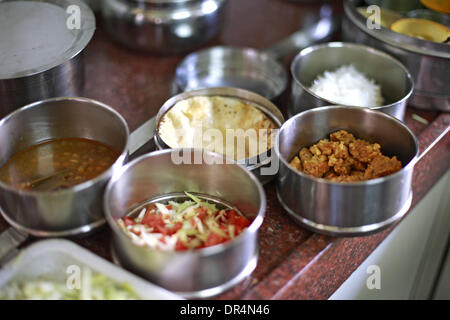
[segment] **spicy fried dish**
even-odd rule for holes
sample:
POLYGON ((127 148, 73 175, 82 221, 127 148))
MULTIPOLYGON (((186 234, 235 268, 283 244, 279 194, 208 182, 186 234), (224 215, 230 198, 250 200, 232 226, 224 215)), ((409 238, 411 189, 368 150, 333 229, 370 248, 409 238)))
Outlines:
POLYGON ((395 156, 391 158, 381 153, 381 146, 377 143, 373 143, 360 139, 356 139, 353 134, 349 133, 344 130, 341 130, 330 134, 330 138, 321 140, 316 144, 308 148, 302 148, 299 153, 290 163, 291 166, 300 171, 313 176, 336 182, 349 182, 364 181, 389 175, 398 171, 402 168, 402 164, 395 156))

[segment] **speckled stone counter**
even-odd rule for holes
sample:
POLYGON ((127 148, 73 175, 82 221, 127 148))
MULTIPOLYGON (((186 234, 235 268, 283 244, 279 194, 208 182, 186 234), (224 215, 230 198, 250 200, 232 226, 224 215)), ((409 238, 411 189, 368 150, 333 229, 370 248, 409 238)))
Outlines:
MULTIPOLYGON (((265 187, 268 202, 266 217, 259 235, 260 254, 257 268, 251 275, 235 287, 217 298, 222 299, 328 299, 396 226, 366 237, 344 238, 335 238, 318 235, 299 226, 290 219, 277 201, 274 182, 265 187)), ((183 57, 179 56, 162 57, 145 55, 125 49, 110 41, 102 29, 101 18, 96 33, 85 52, 86 78, 85 96, 96 99, 112 106, 124 116, 132 130, 157 113, 158 109, 173 93, 173 79, 175 68, 183 57)), ((309 13, 319 11, 321 6, 304 4, 300 1, 270 0, 230 0, 224 29, 221 35, 207 45, 221 44, 245 46, 260 48, 267 47, 300 28, 309 18, 309 13)), ((450 124, 450 113, 428 112, 408 108, 405 122, 418 137, 421 152, 434 143, 433 147, 417 165, 414 172, 413 187, 414 194, 412 208, 416 205, 449 167, 450 151, 450 134, 442 135, 450 124), (426 125, 413 119, 414 113, 429 121, 426 125)), ((73 240, 110 261, 110 231, 105 228, 91 237, 73 240)), ((287 93, 285 93, 277 105, 285 113, 287 93)), ((0 232, 9 226, 0 217, 0 232)), ((285 65, 289 64, 289 57, 285 58, 285 65)))

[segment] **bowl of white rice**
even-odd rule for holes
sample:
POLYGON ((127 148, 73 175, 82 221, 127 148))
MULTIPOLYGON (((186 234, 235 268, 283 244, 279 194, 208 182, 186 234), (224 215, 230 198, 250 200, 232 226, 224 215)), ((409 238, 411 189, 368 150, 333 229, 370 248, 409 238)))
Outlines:
POLYGON ((373 48, 359 44, 339 42, 331 42, 306 48, 297 55, 291 64, 291 73, 293 78, 288 113, 290 117, 303 111, 317 107, 337 104, 347 106, 375 109, 391 115, 403 121, 407 102, 413 91, 414 87, 413 80, 409 72, 399 61, 387 54, 373 48))

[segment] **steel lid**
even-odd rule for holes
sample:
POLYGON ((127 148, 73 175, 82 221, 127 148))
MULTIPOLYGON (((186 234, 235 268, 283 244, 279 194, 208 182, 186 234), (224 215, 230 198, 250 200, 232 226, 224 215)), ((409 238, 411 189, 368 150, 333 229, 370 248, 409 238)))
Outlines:
POLYGON ((84 49, 91 39, 95 30, 95 17, 91 9, 82 0, 28 0, 24 1, 12 0, 0 1, 0 79, 10 79, 30 76, 53 68, 73 58, 84 49), (79 20, 73 19, 75 17, 69 9, 72 4, 79 14, 79 20), (77 24, 75 29, 68 27, 68 22, 80 21, 79 30, 77 24))

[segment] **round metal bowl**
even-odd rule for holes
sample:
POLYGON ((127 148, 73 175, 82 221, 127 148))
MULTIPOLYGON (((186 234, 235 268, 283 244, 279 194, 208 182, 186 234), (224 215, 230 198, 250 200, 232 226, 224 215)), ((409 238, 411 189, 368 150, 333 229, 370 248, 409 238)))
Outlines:
POLYGON ((257 233, 263 221, 266 204, 265 194, 259 181, 243 167, 217 153, 191 149, 177 149, 153 152, 136 159, 125 166, 121 173, 113 178, 108 185, 104 198, 104 205, 106 218, 113 232, 113 245, 116 258, 122 266, 159 285, 187 297, 206 297, 216 295, 228 289, 250 274, 256 266, 258 253, 257 233), (249 219, 253 222, 241 235, 226 243, 206 248, 179 252, 155 250, 134 244, 118 225, 117 220, 149 200, 186 192, 185 191, 197 193, 219 198, 233 205, 249 219), (182 157, 185 161, 179 161, 182 157))
POLYGON ((103 1, 101 10, 105 28, 112 39, 129 48, 155 54, 177 54, 190 51, 204 44, 218 34, 222 26, 223 22, 226 0, 109 0, 103 1))
POLYGON ((34 103, 17 110, 0 121, 0 136, 5 137, 0 144, 0 165, 3 166, 9 159, 14 154, 39 143, 52 139, 69 138, 85 138, 94 140, 110 146, 121 153, 113 165, 106 172, 95 178, 75 186, 57 191, 33 191, 19 190, 0 182, 0 211, 6 221, 18 230, 39 237, 55 237, 76 235, 90 232, 105 223, 103 214, 102 197, 106 184, 114 172, 120 169, 125 161, 128 154, 127 148, 129 132, 127 124, 120 114, 109 107, 99 102, 84 98, 53 98, 34 103))
POLYGON ((418 142, 413 133, 400 121, 381 112, 365 108, 330 106, 309 110, 299 114, 288 120, 279 131, 275 147, 276 154, 280 161, 280 170, 277 180, 277 192, 279 200, 289 215, 298 223, 316 232, 336 236, 349 236, 369 234, 385 228, 399 220, 409 209, 412 198, 411 184, 414 165, 418 154, 418 142), (333 132, 342 129, 352 133, 356 136, 354 137, 381 144, 382 153, 389 156, 396 156, 402 162, 403 168, 394 174, 380 178, 360 182, 340 183, 314 177, 298 171, 288 164, 302 147, 309 147, 333 132))
POLYGON ((360 0, 346 0, 344 3, 344 9, 345 13, 342 27, 344 40, 349 41, 363 43, 379 49, 392 55, 404 64, 411 74, 414 80, 414 92, 410 100, 409 104, 415 107, 423 109, 450 111, 450 84, 448 72, 450 69, 450 45, 448 44, 431 42, 403 35, 382 27, 380 29, 372 28, 368 28, 367 19, 356 10, 363 2, 360 0))
POLYGON ((83 55, 84 49, 90 41, 95 31, 95 17, 91 9, 82 0, 31 0, 25 1, 8 0, 0 2, 0 41, 2 48, 0 52, 0 118, 16 109, 30 103, 58 96, 77 96, 81 94, 84 83, 84 72, 83 55), (72 20, 67 10, 71 7, 79 8, 80 26, 75 25, 76 19, 72 20))
POLYGON ((326 71, 332 71, 344 65, 354 65, 357 70, 376 82, 381 88, 386 104, 382 106, 370 107, 370 109, 375 109, 391 115, 401 120, 404 118, 407 102, 413 91, 414 86, 412 78, 407 69, 399 62, 387 54, 364 45, 339 42, 331 42, 310 47, 303 50, 296 56, 291 65, 291 72, 293 79, 288 111, 289 117, 311 108, 336 104, 336 102, 325 99, 315 94, 309 89, 315 79, 326 71))
POLYGON ((201 88, 214 87, 233 87, 246 89, 259 94, 271 100, 276 99, 285 90, 288 81, 286 72, 283 66, 269 54, 250 48, 229 47, 223 46, 217 46, 189 54, 178 66, 176 72, 176 83, 178 88, 182 91, 188 91, 201 88))
MULTIPOLYGON (((208 88, 185 92, 177 95, 171 98, 163 104, 158 113, 156 118, 155 143, 158 149, 166 149, 171 148, 163 140, 159 134, 159 124, 164 115, 178 102, 196 96, 220 96, 234 98, 246 102, 259 109, 275 123, 279 128, 284 122, 284 118, 279 109, 269 100, 255 93, 242 89, 222 87, 224 88, 208 88)), ((237 161, 258 177, 263 184, 267 183, 274 178, 278 170, 278 162, 274 161, 273 148, 255 157, 237 161)))

